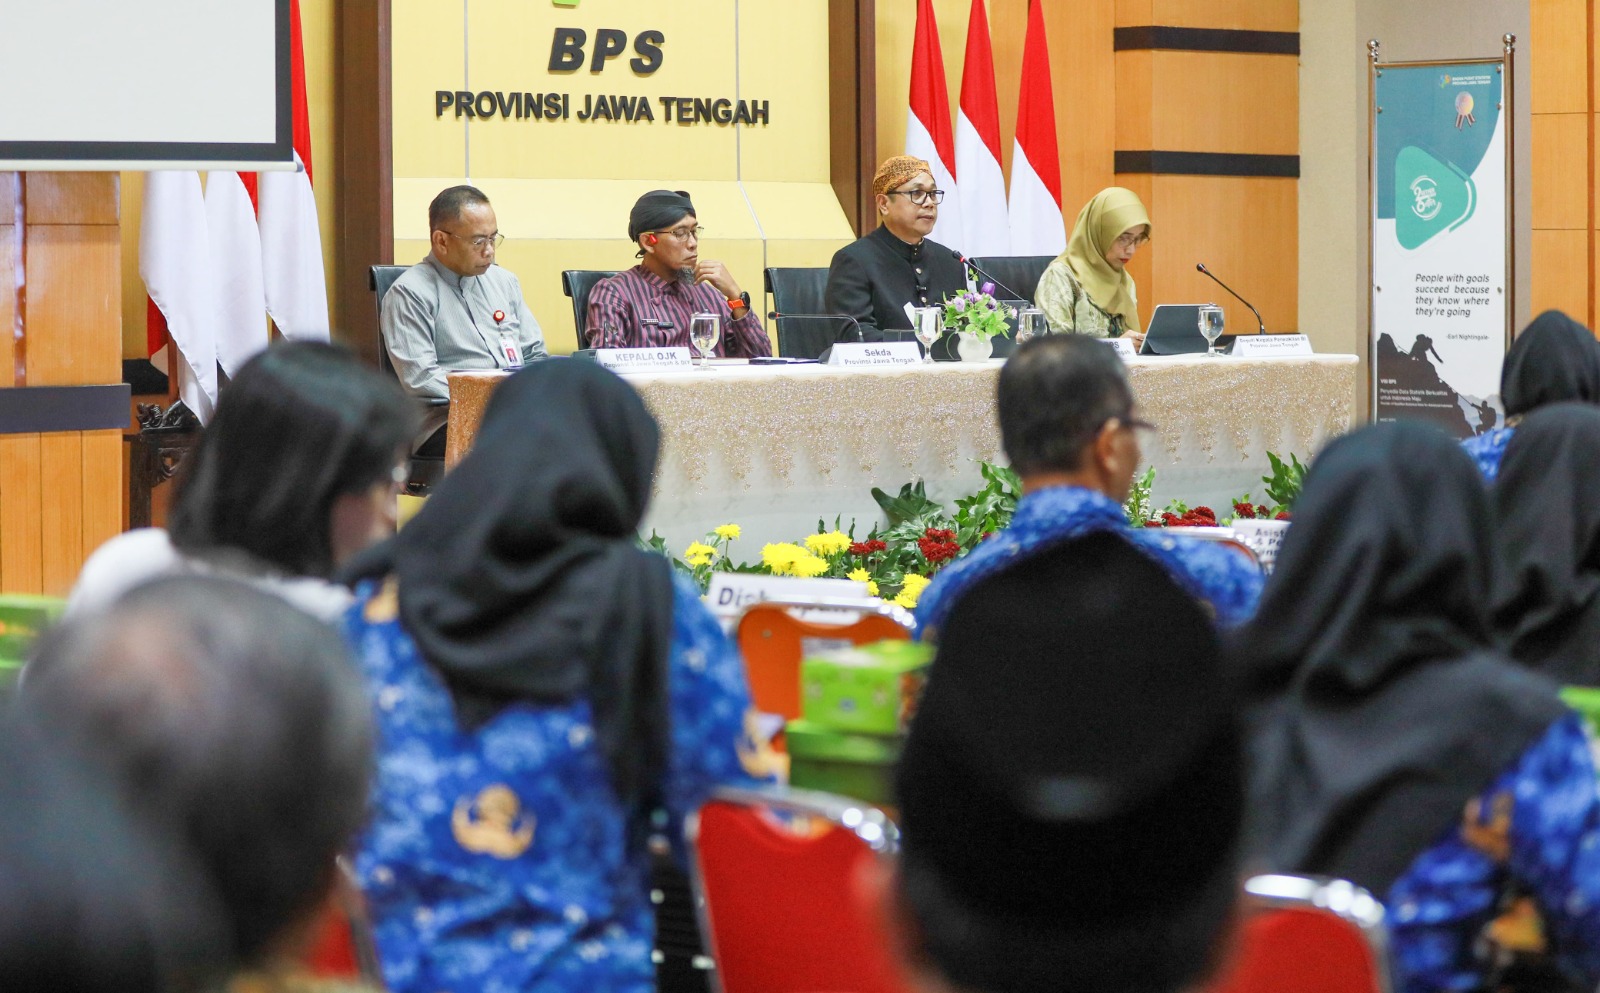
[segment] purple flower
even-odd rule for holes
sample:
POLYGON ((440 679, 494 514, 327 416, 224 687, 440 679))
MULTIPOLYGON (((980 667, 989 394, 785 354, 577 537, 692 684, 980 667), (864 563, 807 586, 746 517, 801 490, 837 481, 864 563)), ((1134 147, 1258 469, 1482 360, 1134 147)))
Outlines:
POLYGON ((991 282, 986 282, 980 285, 980 292, 987 295, 992 295, 995 289, 995 284, 991 282))

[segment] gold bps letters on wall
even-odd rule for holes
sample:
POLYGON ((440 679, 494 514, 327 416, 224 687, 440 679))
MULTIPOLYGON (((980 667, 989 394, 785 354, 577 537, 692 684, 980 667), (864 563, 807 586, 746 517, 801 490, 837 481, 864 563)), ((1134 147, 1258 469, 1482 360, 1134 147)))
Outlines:
POLYGON ((577 345, 575 322, 559 287, 561 269, 625 269, 636 261, 626 235, 628 209, 642 192, 659 188, 688 190, 707 233, 701 252, 726 264, 744 288, 760 296, 763 266, 826 265, 832 252, 852 237, 829 181, 828 0, 411 0, 393 5, 391 49, 395 260, 410 263, 427 253, 426 205, 441 188, 465 181, 482 188, 493 201, 505 242, 496 259, 516 274, 554 352, 577 345))

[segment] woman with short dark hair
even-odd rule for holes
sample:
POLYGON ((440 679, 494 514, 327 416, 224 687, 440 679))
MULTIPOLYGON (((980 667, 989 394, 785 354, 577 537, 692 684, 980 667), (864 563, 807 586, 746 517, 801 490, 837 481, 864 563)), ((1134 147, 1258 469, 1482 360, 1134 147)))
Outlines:
POLYGON ((355 553, 394 531, 398 487, 416 416, 392 379, 377 374, 344 348, 322 343, 283 342, 252 358, 224 389, 215 416, 185 460, 176 481, 168 529, 139 529, 109 540, 87 561, 69 600, 69 612, 105 604, 141 581, 172 572, 216 572, 257 581, 324 619, 336 616, 351 602, 348 591, 328 580, 336 567, 355 553))

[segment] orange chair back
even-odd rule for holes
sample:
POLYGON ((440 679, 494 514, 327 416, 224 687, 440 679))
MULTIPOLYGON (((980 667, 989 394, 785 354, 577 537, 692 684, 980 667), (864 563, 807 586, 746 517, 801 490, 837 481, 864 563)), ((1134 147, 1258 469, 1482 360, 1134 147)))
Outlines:
POLYGON ((364 900, 352 873, 341 859, 333 891, 325 901, 311 929, 309 943, 301 959, 301 966, 307 974, 320 978, 358 981, 380 991, 384 987, 364 900))
MULTIPOLYGON (((1381 908, 1362 891, 1346 883, 1334 883, 1369 901, 1376 917, 1365 925, 1352 914, 1341 914, 1309 901, 1253 901, 1250 889, 1247 883, 1247 906, 1251 906, 1233 954, 1219 976, 1206 988, 1206 993, 1279 993, 1290 990, 1300 993, 1387 993, 1388 978, 1381 924, 1381 908)), ((1336 899, 1334 905, 1349 906, 1336 899)), ((1276 879, 1299 877, 1266 877, 1276 879)))
POLYGON ((848 625, 821 624, 797 618, 780 604, 766 603, 753 606, 740 619, 736 634, 737 643, 744 659, 755 709, 792 720, 801 716, 800 666, 806 640, 845 641, 856 645, 891 639, 908 640, 911 634, 905 626, 887 615, 868 613, 848 625))
POLYGON ((716 799, 703 806, 690 832, 695 845, 696 881, 703 902, 704 932, 712 950, 722 993, 816 993, 823 990, 856 993, 907 993, 891 963, 887 941, 853 896, 854 879, 860 862, 877 857, 867 842, 849 829, 823 821, 810 821, 817 829, 802 834, 774 821, 762 806, 716 799))

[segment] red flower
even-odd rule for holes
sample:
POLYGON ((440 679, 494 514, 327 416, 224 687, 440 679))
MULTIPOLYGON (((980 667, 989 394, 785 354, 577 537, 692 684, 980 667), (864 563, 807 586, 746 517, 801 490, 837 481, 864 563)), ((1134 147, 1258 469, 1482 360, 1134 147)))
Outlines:
POLYGON ((1146 520, 1142 526, 1148 528, 1157 528, 1163 526, 1161 521, 1154 520, 1146 520))
POLYGON ((955 540, 955 531, 947 529, 930 528, 925 529, 925 537, 936 541, 945 542, 949 542, 955 540))
POLYGON ((863 557, 873 553, 886 550, 888 546, 886 542, 878 539, 871 539, 867 541, 852 543, 848 550, 850 554, 863 557))
POLYGON ((1181 524, 1182 519, 1177 514, 1170 512, 1163 512, 1160 517, 1161 526, 1175 526, 1181 524))
POLYGON ((1276 516, 1276 520, 1290 520, 1291 518, 1290 513, 1286 511, 1280 511, 1276 516))
POLYGON ((980 541, 987 541, 996 533, 993 531, 984 531, 980 536, 980 541))
POLYGON ((1210 508, 1202 505, 1192 509, 1191 514, 1200 519, 1208 520, 1214 524, 1217 520, 1215 512, 1210 508))
POLYGON ((1236 518, 1253 519, 1257 517, 1254 506, 1247 501, 1233 503, 1234 514, 1236 518))

